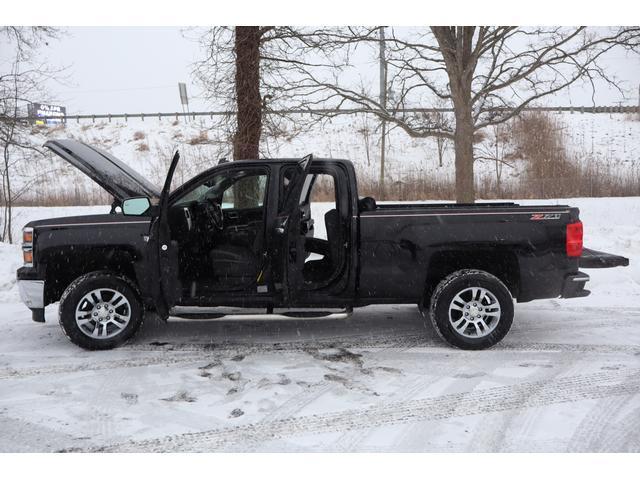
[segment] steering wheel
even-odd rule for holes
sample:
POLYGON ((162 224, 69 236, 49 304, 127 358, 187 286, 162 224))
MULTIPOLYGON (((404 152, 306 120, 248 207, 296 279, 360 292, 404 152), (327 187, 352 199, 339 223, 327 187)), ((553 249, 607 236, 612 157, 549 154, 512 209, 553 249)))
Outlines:
POLYGON ((215 200, 211 199, 207 199, 204 203, 204 212, 208 220, 208 222, 213 228, 215 230, 221 231, 224 227, 224 219, 222 210, 220 205, 215 200))

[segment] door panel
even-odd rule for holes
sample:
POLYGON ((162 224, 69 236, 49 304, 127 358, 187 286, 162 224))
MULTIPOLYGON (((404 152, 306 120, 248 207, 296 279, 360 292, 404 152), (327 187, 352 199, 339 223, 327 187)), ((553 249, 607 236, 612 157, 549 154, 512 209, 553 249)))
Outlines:
POLYGON ((301 196, 307 180, 307 176, 313 159, 312 155, 308 155, 298 162, 285 191, 283 205, 276 221, 276 230, 281 236, 281 249, 279 255, 283 273, 283 295, 285 304, 294 304, 303 283, 302 271, 304 266, 305 254, 304 249, 305 237, 302 233, 304 212, 301 206, 301 196))
POLYGON ((169 221, 169 196, 172 181, 180 156, 177 150, 172 160, 159 201, 158 215, 153 219, 149 237, 147 254, 149 271, 153 272, 151 284, 151 289, 157 312, 163 319, 168 316, 170 308, 178 301, 181 290, 178 259, 178 242, 171 239, 171 231, 169 221))
MULTIPOLYGON (((289 294, 289 302, 298 306, 323 305, 345 306, 345 299, 352 299, 355 292, 355 268, 356 262, 354 248, 357 243, 357 217, 351 200, 357 197, 357 192, 352 191, 349 182, 349 171, 343 163, 322 161, 310 166, 301 190, 300 205, 298 205, 299 224, 297 237, 289 239, 287 267, 290 278, 296 279, 294 283, 290 283, 289 294), (311 212, 311 203, 323 202, 311 212), (329 229, 332 227, 330 236, 320 233, 329 229), (334 199, 331 206, 323 205, 330 199, 334 199), (315 186, 319 187, 317 191, 313 190, 315 186)), ((290 174, 285 171, 280 178, 281 184, 290 174)), ((287 165, 285 169, 291 170, 293 166, 287 165)))

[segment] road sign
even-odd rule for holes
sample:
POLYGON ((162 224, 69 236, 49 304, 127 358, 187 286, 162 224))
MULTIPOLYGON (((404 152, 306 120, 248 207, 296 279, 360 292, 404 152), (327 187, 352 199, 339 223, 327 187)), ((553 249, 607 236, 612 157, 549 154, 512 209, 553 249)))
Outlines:
POLYGON ((185 83, 178 83, 179 88, 179 92, 182 105, 188 106, 188 98, 187 94, 186 85, 185 83))

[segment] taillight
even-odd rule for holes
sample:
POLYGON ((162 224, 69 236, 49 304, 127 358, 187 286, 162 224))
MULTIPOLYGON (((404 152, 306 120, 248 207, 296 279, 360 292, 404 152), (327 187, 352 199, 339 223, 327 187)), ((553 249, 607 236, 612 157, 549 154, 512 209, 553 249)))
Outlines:
POLYGON ((583 223, 579 221, 574 223, 568 224, 566 228, 566 250, 567 256, 572 257, 579 257, 582 255, 583 247, 583 223))
POLYGON ((22 246, 23 254, 24 266, 29 267, 33 267, 33 246, 34 232, 32 227, 25 227, 23 230, 23 242, 22 246))

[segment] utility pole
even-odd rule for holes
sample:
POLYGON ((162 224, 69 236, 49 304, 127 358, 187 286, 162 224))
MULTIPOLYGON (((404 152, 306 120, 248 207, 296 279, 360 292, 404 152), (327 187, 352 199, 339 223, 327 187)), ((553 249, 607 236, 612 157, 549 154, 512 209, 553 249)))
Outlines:
MULTIPOLYGON (((380 104, 383 111, 386 111, 387 105, 387 65, 385 53, 385 27, 379 27, 380 59, 380 74, 380 104)), ((385 165, 386 143, 386 120, 383 118, 381 126, 381 144, 380 163, 379 186, 379 198, 384 200, 385 190, 385 165)))

